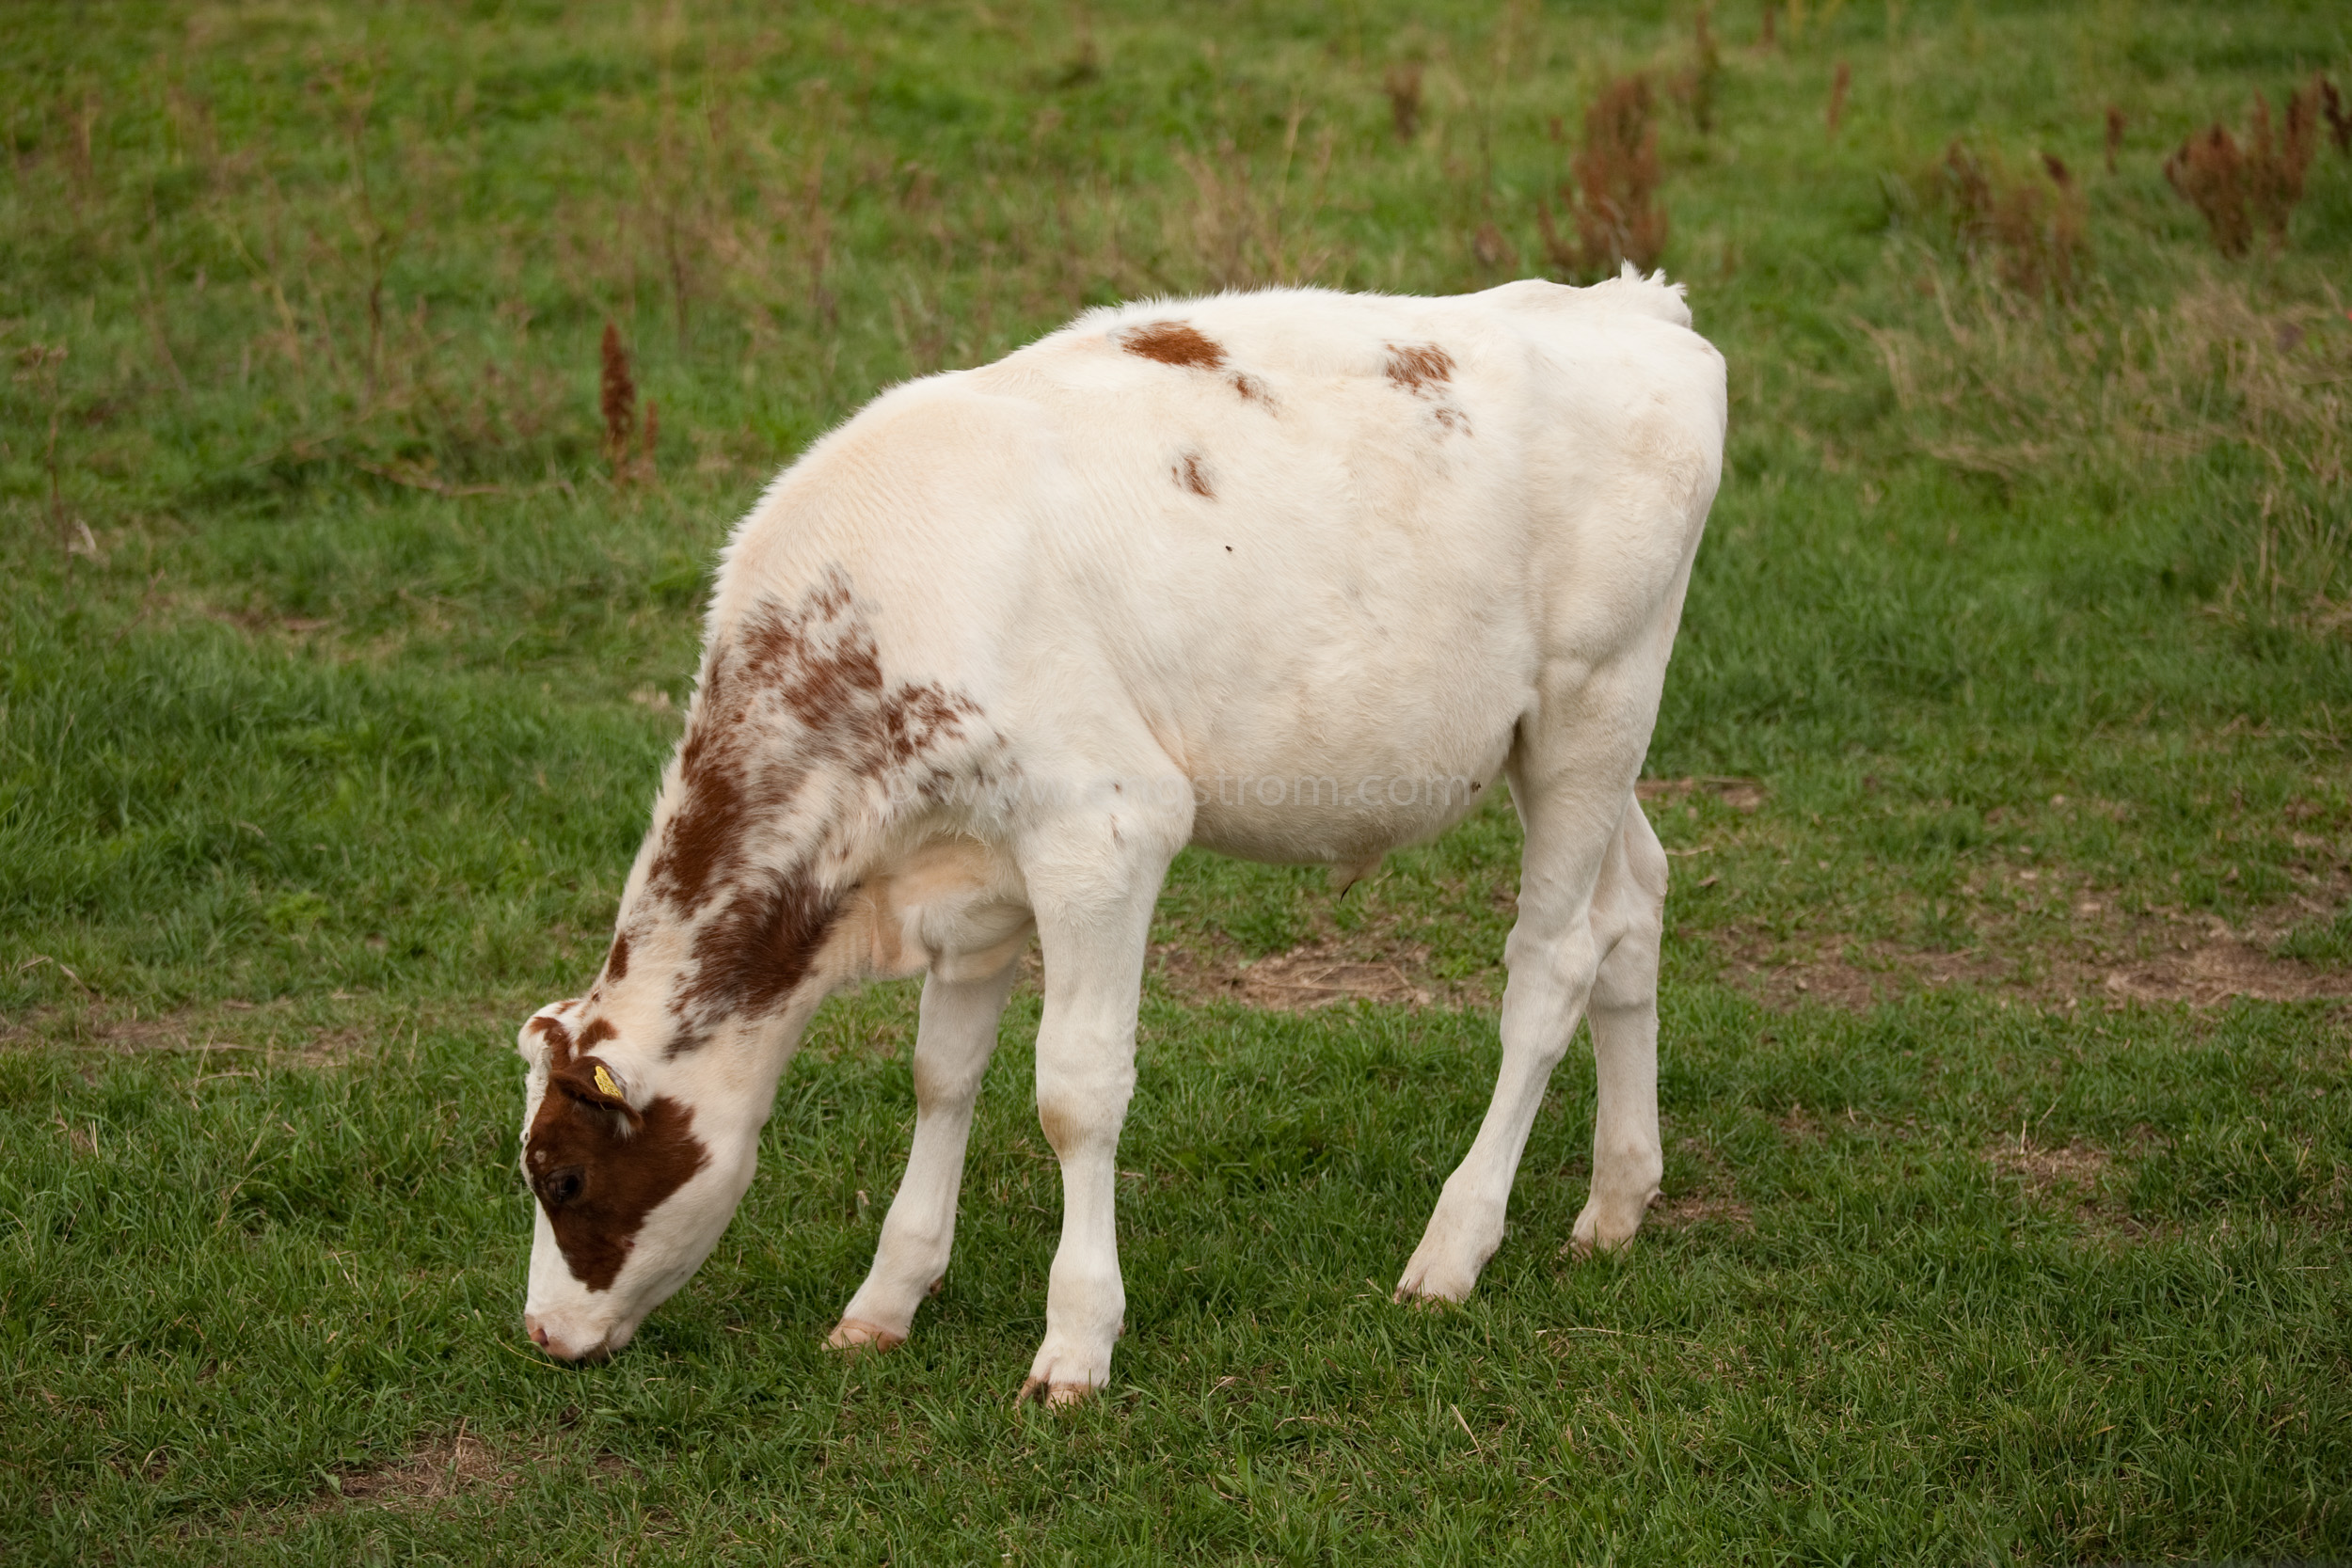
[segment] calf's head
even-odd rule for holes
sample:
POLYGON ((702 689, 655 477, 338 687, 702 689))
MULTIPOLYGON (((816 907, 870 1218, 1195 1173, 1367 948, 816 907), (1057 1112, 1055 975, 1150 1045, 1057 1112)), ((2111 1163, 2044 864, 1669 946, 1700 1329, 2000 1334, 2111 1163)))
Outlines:
POLYGON ((587 1001, 576 999, 545 1006, 522 1027, 517 1045, 529 1066, 521 1168, 535 1200, 535 1227, 525 1311, 526 1329, 540 1346, 562 1359, 600 1358, 625 1346, 649 1312, 684 1284, 715 1245, 754 1176, 760 1118, 748 1118, 693 1067, 628 1047, 620 1026, 587 1001))

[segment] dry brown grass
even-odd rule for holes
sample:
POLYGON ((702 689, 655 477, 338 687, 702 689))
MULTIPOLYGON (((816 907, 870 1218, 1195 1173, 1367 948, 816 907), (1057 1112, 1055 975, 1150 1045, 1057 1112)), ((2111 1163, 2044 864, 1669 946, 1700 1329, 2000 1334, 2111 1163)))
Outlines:
POLYGON ((2180 483, 2208 455, 2233 447, 2256 457, 2263 476, 2228 499, 2251 537, 2215 610, 2230 617, 2256 608, 2323 632, 2352 633, 2352 531, 2344 506, 2352 483, 2352 338, 2339 328, 2343 303, 2264 303, 2237 277, 2206 277, 2167 303, 2126 309, 2094 299, 2056 323, 1987 291, 1956 290, 1934 278, 1940 332, 1867 328, 1919 449, 1953 467, 2019 484, 2056 473, 2114 476, 2136 484, 2180 483))

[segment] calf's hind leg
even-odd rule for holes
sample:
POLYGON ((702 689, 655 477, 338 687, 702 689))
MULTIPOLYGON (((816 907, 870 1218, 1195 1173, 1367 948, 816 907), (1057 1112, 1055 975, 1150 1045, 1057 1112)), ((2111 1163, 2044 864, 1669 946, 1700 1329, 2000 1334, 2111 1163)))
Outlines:
POLYGON ((1502 1239, 1510 1188, 1549 1079, 1590 1003, 1601 1081, 1594 1197, 1575 1233, 1586 1244, 1613 1245, 1629 1237, 1657 1185, 1659 1164, 1655 1099, 1655 978, 1664 858, 1629 792, 1600 795, 1586 780, 1555 774, 1548 784, 1515 765, 1511 783, 1526 832, 1519 916, 1506 943, 1507 980, 1501 1027, 1502 1057, 1494 1097, 1472 1147, 1450 1179, 1396 1290, 1397 1299, 1464 1300, 1502 1239))
POLYGON ((884 1221, 872 1267, 827 1340, 835 1349, 869 1346, 885 1350, 904 1341, 919 1304, 942 1280, 948 1261, 957 1214, 959 1191, 977 1091, 996 1039, 997 1022, 1020 966, 1009 962, 995 975, 952 982, 931 974, 924 987, 913 1065, 917 1114, 906 1172, 884 1221))
POLYGON ((1572 1246, 1579 1256, 1619 1247, 1630 1240, 1660 1187, 1663 1162, 1657 1106, 1657 990, 1668 860, 1637 800, 1630 803, 1595 898, 1595 924, 1613 937, 1598 966, 1587 1010, 1596 1058, 1597 1101, 1593 1147, 1593 1177, 1588 1201, 1572 1228, 1572 1246))

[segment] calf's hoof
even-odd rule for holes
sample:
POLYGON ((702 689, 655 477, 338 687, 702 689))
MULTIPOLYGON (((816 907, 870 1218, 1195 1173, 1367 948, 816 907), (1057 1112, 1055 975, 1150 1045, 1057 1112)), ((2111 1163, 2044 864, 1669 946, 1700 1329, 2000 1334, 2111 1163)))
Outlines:
POLYGON ((1032 1376, 1025 1382, 1016 1399, 1016 1404, 1026 1402, 1034 1398, 1042 1405, 1053 1408, 1073 1405, 1089 1399, 1096 1392, 1092 1385, 1072 1382, 1052 1382, 1032 1376))
POLYGON ((844 1318, 828 1336, 826 1342, 833 1349, 844 1351, 889 1351, 904 1343, 906 1336, 868 1322, 844 1318))
POLYGON ((1467 1300, 1472 1292, 1486 1258, 1493 1249, 1463 1245, 1452 1236, 1426 1237, 1408 1262, 1391 1298, 1397 1304, 1419 1303, 1455 1305, 1467 1300))
POLYGON ((1604 1203, 1597 1199, 1590 1200, 1576 1221, 1566 1251, 1581 1260, 1597 1253, 1617 1251, 1629 1243, 1636 1234, 1648 1206, 1657 1196, 1654 1191, 1636 1203, 1604 1203))

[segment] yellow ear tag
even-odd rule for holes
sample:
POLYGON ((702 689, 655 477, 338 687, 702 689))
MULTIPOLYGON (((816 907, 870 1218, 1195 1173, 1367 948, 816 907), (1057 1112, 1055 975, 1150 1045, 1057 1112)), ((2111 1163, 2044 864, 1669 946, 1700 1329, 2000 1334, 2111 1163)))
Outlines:
POLYGON ((594 1069, 594 1079, 595 1086, 600 1094, 616 1101, 624 1098, 618 1085, 603 1064, 598 1063, 594 1069))

